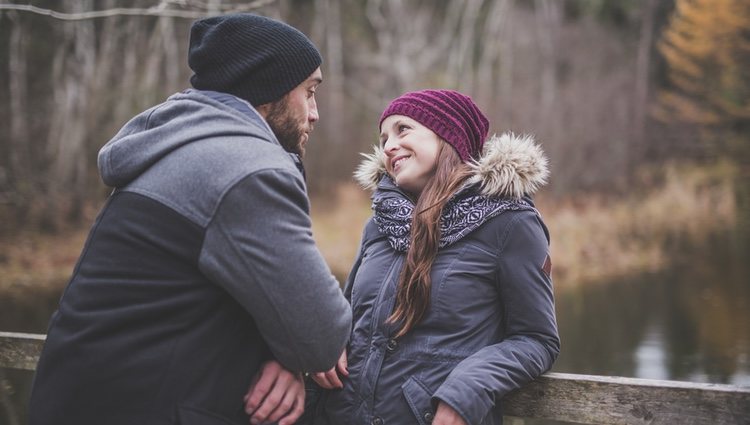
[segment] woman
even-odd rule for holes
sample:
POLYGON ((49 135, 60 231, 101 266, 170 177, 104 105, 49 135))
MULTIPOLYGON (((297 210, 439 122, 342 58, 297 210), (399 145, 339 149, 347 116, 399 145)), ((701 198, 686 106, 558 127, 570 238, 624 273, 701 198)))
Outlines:
POLYGON ((358 257, 344 289, 353 309, 353 327, 349 345, 333 370, 311 376, 324 390, 313 412, 318 424, 500 424, 502 420, 501 397, 549 370, 559 351, 551 282, 547 230, 529 196, 545 182, 548 172, 543 152, 529 139, 505 135, 487 140, 488 120, 469 97, 450 90, 425 90, 405 94, 391 102, 380 118, 380 145, 355 174, 361 184, 373 190, 373 216, 366 225, 358 257))

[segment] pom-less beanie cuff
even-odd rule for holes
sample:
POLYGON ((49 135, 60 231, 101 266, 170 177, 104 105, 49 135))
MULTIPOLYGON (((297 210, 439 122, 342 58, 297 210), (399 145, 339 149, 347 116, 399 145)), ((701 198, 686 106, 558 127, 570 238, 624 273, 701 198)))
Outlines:
POLYGON ((218 91, 232 94, 248 101, 255 106, 278 100, 308 78, 322 64, 322 57, 309 38, 298 30, 282 22, 249 13, 239 13, 197 20, 191 27, 188 63, 194 74, 191 78, 191 84, 197 89, 218 91))
POLYGON ((470 97, 453 90, 424 90, 406 93, 392 101, 384 111, 380 119, 379 125, 390 115, 403 115, 411 118, 428 128, 452 146, 458 153, 463 162, 478 158, 488 133, 489 123, 486 117, 470 97))

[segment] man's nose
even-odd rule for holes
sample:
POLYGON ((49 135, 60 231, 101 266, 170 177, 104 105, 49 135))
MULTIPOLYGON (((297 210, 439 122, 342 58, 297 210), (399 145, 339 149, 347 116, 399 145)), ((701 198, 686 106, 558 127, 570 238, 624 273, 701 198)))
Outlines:
POLYGON ((316 123, 319 119, 319 115, 316 102, 313 100, 310 107, 308 115, 308 121, 312 123, 316 123))

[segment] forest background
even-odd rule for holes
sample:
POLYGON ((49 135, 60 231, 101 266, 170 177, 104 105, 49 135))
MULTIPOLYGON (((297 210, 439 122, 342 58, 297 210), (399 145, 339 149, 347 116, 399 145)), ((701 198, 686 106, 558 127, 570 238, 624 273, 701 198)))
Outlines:
MULTIPOLYGON (((311 138, 306 162, 314 235, 335 275, 342 281, 347 274, 370 210, 369 194, 355 185, 351 176, 358 162, 377 140, 377 118, 389 100, 408 90, 451 87, 471 95, 491 120, 491 132, 533 134, 549 157, 553 177, 535 200, 550 230, 557 313, 564 346, 554 370, 576 373, 603 374, 750 385, 750 149, 750 1, 741 0, 35 0, 28 2, 0 0, 0 331, 43 332, 76 261, 90 227, 111 189, 102 184, 96 169, 96 153, 130 117, 190 85, 186 58, 190 23, 194 18, 233 11, 250 11, 285 20, 310 36, 323 52, 325 82, 317 93, 321 119, 311 138)), ((0 423, 23 424, 31 374, 0 368, 0 423)))
POLYGON ((662 267, 664 243, 679 238, 702 238, 719 228, 734 228, 747 208, 750 147, 750 3, 740 0, 265 0, 252 2, 209 0, 35 0, 36 11, 58 11, 54 17, 29 12, 29 6, 0 1, 0 164, 0 287, 14 291, 63 284, 96 212, 110 191, 97 178, 96 152, 130 117, 188 86, 187 41, 191 18, 230 11, 250 11, 283 19, 310 35, 323 52, 325 81, 318 96, 322 120, 312 138, 307 164, 316 235, 337 277, 346 276, 369 208, 368 195, 353 185, 351 174, 360 157, 376 140, 376 119, 389 100, 405 91, 431 87, 454 88, 471 95, 491 119, 491 132, 531 133, 539 140, 551 160, 552 179, 538 200, 552 231, 557 285, 577 285, 602 278, 662 267))

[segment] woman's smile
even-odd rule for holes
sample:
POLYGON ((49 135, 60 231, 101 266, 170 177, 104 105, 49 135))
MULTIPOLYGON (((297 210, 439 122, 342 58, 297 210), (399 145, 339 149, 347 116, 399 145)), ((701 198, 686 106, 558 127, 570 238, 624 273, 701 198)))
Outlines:
POLYGON ((403 160, 407 160, 412 156, 408 155, 401 155, 396 157, 391 160, 391 167, 395 173, 401 166, 403 160))
POLYGON ((387 159, 387 170, 398 186, 413 195, 418 195, 433 175, 435 170, 441 139, 432 131, 415 120, 406 116, 398 115, 388 116, 382 123, 380 140, 387 159))

